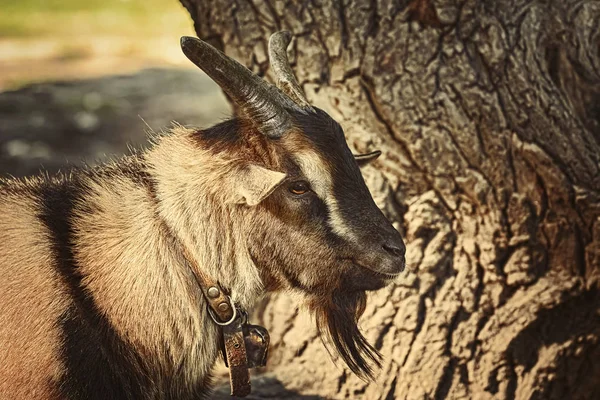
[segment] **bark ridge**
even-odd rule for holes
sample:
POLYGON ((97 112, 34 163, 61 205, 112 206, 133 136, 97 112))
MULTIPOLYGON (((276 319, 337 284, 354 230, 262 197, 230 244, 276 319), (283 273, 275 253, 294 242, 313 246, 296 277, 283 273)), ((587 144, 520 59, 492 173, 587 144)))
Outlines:
POLYGON ((372 294, 361 325, 368 338, 384 355, 384 366, 375 383, 364 383, 330 361, 308 317, 284 294, 275 295, 257 310, 257 317, 270 329, 274 344, 269 369, 287 389, 327 398, 404 399, 443 398, 600 399, 600 311, 600 223, 600 4, 596 1, 555 0, 547 1, 517 0, 484 1, 466 0, 318 0, 298 1, 252 0, 182 0, 195 22, 197 34, 270 79, 266 48, 270 33, 284 28, 296 35, 290 55, 297 76, 310 101, 342 123, 350 143, 357 151, 384 150, 379 162, 365 172, 374 198, 408 240, 408 272, 391 288, 372 294))

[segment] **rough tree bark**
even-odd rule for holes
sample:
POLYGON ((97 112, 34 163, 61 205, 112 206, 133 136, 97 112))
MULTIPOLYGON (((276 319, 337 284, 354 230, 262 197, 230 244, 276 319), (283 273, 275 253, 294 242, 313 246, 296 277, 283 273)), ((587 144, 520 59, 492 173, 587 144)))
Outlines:
POLYGON ((361 322, 369 340, 385 355, 383 368, 375 383, 364 383, 330 361, 313 328, 312 321, 285 295, 276 295, 256 312, 270 330, 274 341, 269 368, 286 388, 330 398, 401 399, 443 398, 600 399, 600 343, 600 2, 582 0, 319 0, 297 1, 253 0, 181 0, 194 19, 197 33, 258 72, 270 76, 265 47, 271 32, 286 28, 296 35, 291 54, 297 75, 311 101, 343 123, 350 145, 360 151, 382 149, 384 153, 376 166, 365 171, 374 197, 407 238, 409 271, 392 287, 373 294, 361 322))

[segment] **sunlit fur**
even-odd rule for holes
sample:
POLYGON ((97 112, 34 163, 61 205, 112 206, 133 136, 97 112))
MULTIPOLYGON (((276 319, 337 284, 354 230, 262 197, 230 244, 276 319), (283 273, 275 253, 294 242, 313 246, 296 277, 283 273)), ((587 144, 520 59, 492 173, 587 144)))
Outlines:
POLYGON ((365 291, 377 289, 389 283, 389 274, 376 272, 367 264, 380 255, 365 250, 364 243, 387 222, 370 197, 338 125, 320 110, 309 127, 300 115, 294 128, 277 141, 265 138, 245 119, 233 119, 202 132, 175 126, 168 134, 156 136, 150 149, 126 157, 113 164, 75 170, 61 176, 2 181, 0 185, 0 304, 0 398, 114 398, 200 398, 210 392, 210 371, 218 355, 220 332, 207 314, 206 303, 188 266, 182 260, 181 245, 186 246, 204 273, 218 282, 241 307, 248 309, 267 291, 291 289, 303 293, 320 326, 346 364, 360 376, 371 376, 370 362, 377 362, 377 354, 360 333, 356 323, 365 305, 365 291), (307 180, 314 190, 304 196, 291 196, 288 185, 298 179, 307 180), (325 143, 317 135, 331 135, 325 143))

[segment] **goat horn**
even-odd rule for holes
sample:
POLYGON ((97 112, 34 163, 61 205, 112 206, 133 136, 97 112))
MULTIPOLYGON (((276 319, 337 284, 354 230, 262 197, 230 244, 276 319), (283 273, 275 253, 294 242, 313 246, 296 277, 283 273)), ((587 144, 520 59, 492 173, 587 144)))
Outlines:
POLYGON ((271 138, 279 138, 292 127, 291 117, 286 108, 297 108, 297 105, 284 95, 275 87, 271 85, 236 61, 202 40, 191 37, 181 37, 181 47, 186 57, 202 70, 225 91, 228 95, 256 125, 261 132, 271 138))
POLYGON ((274 71, 277 81, 277 86, 293 100, 299 107, 312 109, 290 66, 287 54, 287 48, 291 40, 292 36, 289 31, 281 31, 272 34, 269 40, 268 48, 270 64, 274 71))

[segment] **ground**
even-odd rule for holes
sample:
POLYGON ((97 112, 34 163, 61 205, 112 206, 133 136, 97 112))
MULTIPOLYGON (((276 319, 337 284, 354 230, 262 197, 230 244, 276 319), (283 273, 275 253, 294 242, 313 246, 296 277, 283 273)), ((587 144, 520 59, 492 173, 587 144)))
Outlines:
POLYGON ((84 2, 73 0, 0 0, 0 99, 0 173, 19 176, 37 173, 41 168, 52 173, 70 164, 92 163, 128 152, 127 146, 140 147, 146 143, 146 131, 168 129, 173 122, 202 127, 208 126, 229 115, 229 107, 218 87, 188 61, 179 50, 179 36, 193 34, 191 19, 177 1, 151 0, 92 0, 84 2))

